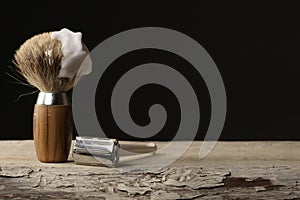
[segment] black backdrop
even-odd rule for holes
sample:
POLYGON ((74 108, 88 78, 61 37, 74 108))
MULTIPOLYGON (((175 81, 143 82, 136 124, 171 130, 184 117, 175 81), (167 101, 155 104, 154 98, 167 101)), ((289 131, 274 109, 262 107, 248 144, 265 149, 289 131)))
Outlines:
MULTIPOLYGON (((32 139, 32 115, 36 94, 22 97, 15 102, 18 96, 33 90, 27 87, 12 83, 13 79, 6 75, 12 63, 13 53, 25 40, 36 34, 47 31, 58 30, 65 27, 83 33, 83 39, 90 50, 103 40, 115 34, 128 29, 147 26, 155 26, 173 29, 186 34, 199 42, 209 53, 217 65, 225 83, 228 101, 228 109, 226 123, 221 136, 221 140, 254 140, 269 139, 300 140, 300 97, 299 93, 300 83, 300 64, 299 60, 300 34, 299 28, 300 16, 299 7, 296 1, 280 1, 280 3, 263 1, 254 3, 221 1, 208 3, 200 2, 193 4, 188 1, 181 3, 158 1, 150 1, 109 5, 102 2, 94 3, 87 1, 76 2, 35 1, 9 1, 8 5, 2 5, 0 15, 1 28, 0 47, 1 51, 0 58, 1 75, 0 84, 1 93, 0 104, 0 139, 32 139)), ((177 105, 176 99, 170 101, 155 99, 154 92, 168 95, 161 99, 173 99, 172 93, 168 94, 163 88, 153 85, 142 92, 133 98, 132 115, 137 117, 138 124, 148 123, 135 109, 142 110, 143 100, 154 98, 152 102, 160 102, 176 114, 167 115, 169 122, 163 130, 152 139, 166 140, 171 139, 177 127, 178 117, 178 109, 172 107, 177 105)), ((150 51, 138 52, 136 56, 128 55, 114 63, 116 70, 107 72, 107 81, 117 78, 122 68, 149 58, 161 59, 161 62, 175 65, 179 63, 187 65, 173 55, 169 55, 165 52, 150 51)), ((193 71, 186 70, 185 72, 196 86, 201 98, 200 104, 203 114, 197 139, 203 138, 209 119, 209 100, 205 86, 200 77, 193 76, 193 71)), ((99 119, 110 137, 118 136, 122 139, 133 139, 119 131, 112 120, 99 119)), ((110 115, 106 109, 107 99, 96 96, 96 107, 98 111, 110 115)))

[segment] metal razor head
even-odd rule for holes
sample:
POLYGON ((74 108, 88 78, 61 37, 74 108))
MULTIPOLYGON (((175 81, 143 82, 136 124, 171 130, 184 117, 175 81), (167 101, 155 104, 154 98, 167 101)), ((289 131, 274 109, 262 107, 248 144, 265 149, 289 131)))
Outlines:
POLYGON ((118 140, 114 139, 103 138, 95 137, 89 137, 86 136, 82 137, 76 137, 75 143, 74 143, 72 152, 73 158, 76 164, 100 166, 102 165, 105 166, 114 167, 119 161, 119 156, 118 151, 119 145, 118 140))

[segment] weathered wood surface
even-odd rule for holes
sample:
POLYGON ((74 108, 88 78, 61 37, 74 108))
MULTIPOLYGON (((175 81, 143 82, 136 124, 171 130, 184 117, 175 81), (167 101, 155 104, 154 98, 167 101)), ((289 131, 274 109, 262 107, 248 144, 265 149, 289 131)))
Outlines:
MULTIPOLYGON (((181 158, 171 165, 156 172, 140 172, 130 173, 111 168, 101 167, 95 167, 75 165, 70 156, 67 163, 48 164, 37 161, 35 154, 33 141, 0 141, 0 199, 300 199, 300 142, 219 142, 214 150, 204 159, 198 159, 198 153, 201 142, 195 142, 189 150, 181 158)), ((159 147, 165 143, 159 143, 159 147)))

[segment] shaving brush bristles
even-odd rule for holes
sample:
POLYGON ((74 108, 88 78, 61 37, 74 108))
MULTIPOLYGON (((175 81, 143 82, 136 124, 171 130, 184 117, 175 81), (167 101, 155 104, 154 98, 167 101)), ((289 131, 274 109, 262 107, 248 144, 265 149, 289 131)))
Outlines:
POLYGON ((61 66, 61 61, 63 57, 63 54, 61 49, 62 45, 60 41, 55 39, 51 39, 50 33, 43 33, 33 37, 25 42, 16 52, 14 56, 14 62, 16 66, 19 73, 24 76, 29 83, 37 88, 42 92, 65 92, 71 89, 74 85, 75 78, 72 79, 63 77, 58 77, 61 66))

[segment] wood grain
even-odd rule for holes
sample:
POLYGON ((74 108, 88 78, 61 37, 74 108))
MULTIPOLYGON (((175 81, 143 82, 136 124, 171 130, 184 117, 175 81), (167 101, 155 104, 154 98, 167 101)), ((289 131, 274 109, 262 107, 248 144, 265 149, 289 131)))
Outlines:
POLYGON ((71 105, 35 105, 34 112, 33 128, 34 138, 36 153, 38 160, 42 162, 63 162, 67 161, 71 145, 73 128, 72 120, 71 105))
MULTIPOLYGON (((42 163, 37 161, 34 149, 34 142, 30 140, 14 141, 0 141, 0 199, 121 199, 128 200, 137 199, 141 200, 160 199, 203 199, 207 200, 214 199, 280 199, 285 200, 290 199, 300 199, 300 142, 281 141, 245 142, 218 142, 210 154, 203 159, 199 159, 199 148, 203 143, 196 140, 180 159, 160 170, 152 172, 150 171, 144 172, 144 168, 158 164, 145 162, 145 166, 138 171, 125 172, 119 168, 98 167, 77 165, 73 162, 70 153, 69 162, 61 163, 42 163)), ((169 142, 156 142, 159 150, 169 142)), ((173 143, 177 148, 184 144, 180 140, 173 143)))

